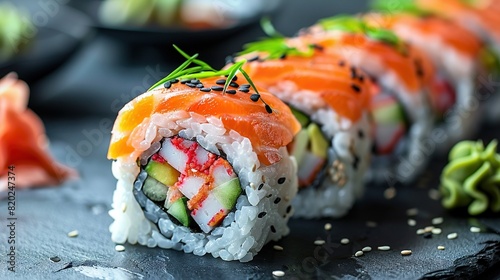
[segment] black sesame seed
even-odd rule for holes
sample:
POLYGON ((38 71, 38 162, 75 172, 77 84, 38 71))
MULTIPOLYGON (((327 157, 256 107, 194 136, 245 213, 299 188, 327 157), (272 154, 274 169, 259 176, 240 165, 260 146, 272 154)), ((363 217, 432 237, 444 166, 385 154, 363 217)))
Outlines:
POLYGON ((353 169, 355 169, 355 171, 358 167, 360 159, 359 156, 355 155, 354 156, 353 165, 353 169))
POLYGON ((258 214, 258 218, 264 218, 262 217, 266 216, 267 213, 265 212, 261 212, 258 214))
POLYGON ((232 81, 237 81, 238 77, 236 76, 235 75, 232 79, 232 81))
POLYGON ((286 208, 286 212, 287 214, 291 212, 292 206, 290 205, 286 208))
POLYGON ((223 87, 219 86, 212 86, 211 89, 215 91, 223 91, 223 87))
POLYGON ((249 62, 251 62, 259 60, 259 56, 256 56, 247 60, 249 62))
POLYGON ((365 136, 363 131, 361 130, 359 130, 358 133, 358 137, 362 139, 365 137, 363 136, 365 136))
POLYGON ((209 88, 201 88, 200 91, 205 92, 209 92, 212 90, 209 88))
POLYGON ((324 49, 323 47, 317 44, 311 44, 310 47, 320 51, 323 51, 324 49))
POLYGON ((427 232, 423 234, 423 237, 427 239, 433 238, 432 237, 432 232, 427 232))
POLYGON ((268 105, 266 103, 265 108, 267 112, 267 113, 271 114, 273 112, 272 108, 268 105))
POLYGON ((274 226, 272 224, 270 228, 271 230, 271 232, 276 233, 276 230, 274 226))
POLYGON ((249 84, 243 84, 239 86, 242 88, 250 88, 251 85, 249 84))
POLYGON ((216 84, 220 85, 224 85, 226 82, 226 80, 224 79, 220 79, 216 81, 216 84))
POLYGON ((185 84, 191 81, 189 80, 191 79, 183 79, 179 81, 182 83, 180 84, 185 84))
POLYGON ((274 204, 278 204, 281 200, 281 199, 282 198, 278 197, 274 200, 274 204))
POLYGON ((286 178, 284 177, 282 177, 278 179, 278 184, 283 184, 285 182, 286 178))
POLYGON ((343 61, 339 61, 339 65, 340 67, 344 67, 345 66, 345 62, 343 61))
POLYGON ((164 87, 168 89, 171 87, 171 82, 168 81, 164 83, 164 87))
POLYGON ((357 78, 357 72, 355 67, 351 67, 351 78, 353 79, 357 78))
POLYGON ((352 84, 351 87, 355 92, 360 93, 361 91, 361 89, 358 85, 352 84))
POLYGON ((238 88, 239 86, 237 83, 233 82, 232 82, 228 85, 231 87, 238 88))
POLYGON ((265 197, 269 198, 272 197, 272 194, 269 194, 265 197))
POLYGON ((248 88, 241 88, 241 86, 238 90, 242 92, 247 93, 250 91, 248 88))
POLYGON ((358 79, 362 84, 364 81, 364 76, 363 75, 359 75, 358 78, 358 79))
POLYGON ((259 185, 258 190, 261 190, 263 188, 264 184, 263 183, 259 185))
POLYGON ((190 83, 186 83, 186 85, 192 88, 196 87, 196 84, 190 83))
POLYGON ((173 79, 169 81, 173 84, 173 83, 177 83, 180 81, 177 79, 173 79))
POLYGON ((195 85, 197 86, 195 87, 199 88, 203 88, 205 86, 201 83, 199 83, 195 85))
POLYGON ((236 94, 236 90, 232 89, 228 90, 226 90, 226 93, 231 94, 236 94))
POLYGON ((255 102, 256 102, 260 99, 260 95, 258 94, 252 94, 250 97, 251 100, 255 102))
POLYGON ((192 79, 190 82, 194 84, 200 83, 201 82, 197 79, 192 79))
POLYGON ((284 53, 280 56, 280 59, 286 59, 287 55, 288 54, 284 53))

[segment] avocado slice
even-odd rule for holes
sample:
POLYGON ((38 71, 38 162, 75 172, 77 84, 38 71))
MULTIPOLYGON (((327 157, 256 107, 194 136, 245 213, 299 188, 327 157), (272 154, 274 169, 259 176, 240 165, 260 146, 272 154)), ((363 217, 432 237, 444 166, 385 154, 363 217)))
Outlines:
POLYGON ((174 217, 178 221, 184 226, 188 227, 190 223, 190 220, 186 204, 187 203, 187 199, 186 197, 182 197, 174 202, 167 211, 167 213, 174 217))
POLYGON ((292 113, 299 122, 300 123, 302 127, 306 127, 309 124, 310 120, 308 116, 304 113, 297 110, 291 107, 290 108, 292 113))
POLYGON ((159 202, 165 200, 167 195, 168 187, 167 187, 155 179, 149 176, 146 179, 142 188, 144 195, 153 201, 159 202))
POLYGON ((291 153, 295 158, 298 164, 301 162, 303 158, 309 142, 309 134, 307 130, 303 129, 302 130, 298 132, 294 139, 291 153))
POLYGON ((328 147, 329 145, 322 132, 318 125, 314 123, 313 123, 308 126, 307 130, 309 135, 311 147, 311 152, 315 155, 322 158, 326 158, 327 156, 328 147))
POLYGON ((221 204, 224 208, 228 210, 232 209, 235 205, 238 198, 241 193, 240 183, 238 178, 234 178, 226 182, 212 190, 212 192, 216 198, 221 204))
POLYGON ((160 162, 152 160, 145 166, 145 170, 148 174, 148 175, 152 177, 163 184, 167 186, 171 186, 175 184, 178 180, 180 173, 170 165, 166 162, 160 162))
POLYGON ((373 115, 376 122, 380 124, 399 123, 399 122, 404 123, 405 121, 405 113, 400 105, 395 101, 392 104, 381 107, 374 111, 373 115))

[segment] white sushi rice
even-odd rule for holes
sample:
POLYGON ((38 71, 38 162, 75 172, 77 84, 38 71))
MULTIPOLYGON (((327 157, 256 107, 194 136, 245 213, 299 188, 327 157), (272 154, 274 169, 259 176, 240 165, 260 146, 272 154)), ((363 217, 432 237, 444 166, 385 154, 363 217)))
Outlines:
POLYGON ((113 197, 112 209, 109 213, 114 220, 109 228, 113 242, 137 244, 153 247, 179 250, 201 256, 209 254, 227 261, 236 260, 243 262, 250 261, 268 241, 279 239, 289 233, 287 223, 293 212, 290 204, 297 191, 296 164, 293 158, 289 157, 285 147, 278 150, 283 159, 273 165, 265 166, 260 163, 249 139, 242 136, 234 130, 227 131, 220 120, 214 117, 206 117, 196 114, 179 111, 165 114, 155 114, 145 120, 132 134, 138 136, 132 144, 138 150, 129 156, 117 159, 112 165, 113 174, 118 181, 113 197), (134 183, 140 173, 140 167, 135 163, 142 153, 149 157, 159 147, 157 143, 164 138, 176 135, 189 139, 194 139, 207 150, 217 154, 222 151, 238 176, 243 190, 242 195, 238 198, 235 211, 228 214, 221 226, 215 228, 208 234, 193 231, 186 227, 174 224, 166 213, 139 192, 134 192, 134 183), (286 178, 284 183, 278 184, 278 178, 286 178), (273 203, 277 197, 281 198, 280 203, 273 203), (262 184, 262 189, 257 188, 262 184))
POLYGON ((285 102, 308 115, 312 121, 319 124, 326 138, 331 141, 328 154, 327 170, 332 169, 334 164, 342 165, 342 170, 335 171, 327 174, 321 184, 315 187, 307 187, 300 190, 293 202, 296 217, 312 218, 329 217, 340 217, 344 215, 351 209, 357 198, 362 195, 364 188, 364 176, 370 162, 371 140, 370 122, 368 112, 364 112, 360 120, 354 123, 347 119, 340 116, 334 111, 320 98, 315 94, 307 90, 299 90, 293 83, 284 81, 269 89, 272 93, 285 102), (344 183, 332 178, 339 172, 345 179, 344 183), (354 160, 358 160, 357 165, 354 169, 354 160))

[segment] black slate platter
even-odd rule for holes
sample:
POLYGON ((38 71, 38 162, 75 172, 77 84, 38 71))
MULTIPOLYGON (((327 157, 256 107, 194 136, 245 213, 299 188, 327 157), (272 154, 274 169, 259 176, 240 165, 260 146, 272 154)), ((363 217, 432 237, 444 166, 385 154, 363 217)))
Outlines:
MULTIPOLYGON (((462 215, 452 214, 442 209, 439 202, 428 197, 429 190, 437 186, 439 172, 445 163, 441 160, 436 160, 416 185, 397 188, 396 196, 391 201, 383 197, 384 187, 369 185, 365 196, 346 217, 336 220, 329 219, 309 220, 294 219, 290 221, 291 234, 282 240, 266 245, 253 261, 247 263, 227 262, 207 256, 200 257, 175 251, 125 244, 125 252, 115 252, 115 244, 111 242, 108 227, 112 220, 107 213, 110 208, 115 182, 111 174, 110 163, 105 157, 108 145, 110 118, 88 118, 69 121, 45 120, 52 146, 52 152, 61 162, 74 167, 80 172, 80 180, 65 183, 62 187, 16 191, 15 230, 15 272, 7 271, 6 252, 10 252, 7 241, 11 233, 5 230, 0 231, 0 249, 2 253, 0 268, 0 279, 273 279, 272 272, 279 269, 285 272, 283 279, 446 279, 499 278, 500 251, 499 216, 483 217, 472 219, 462 215), (443 217, 442 233, 427 239, 415 233, 418 228, 429 226, 434 217, 443 217), (408 226, 406 210, 410 208, 417 208, 420 212, 413 218, 418 222, 415 227, 408 226), (366 246, 371 246, 374 250, 360 257, 353 257, 354 253, 366 246), (474 234, 469 230, 471 226, 480 226, 484 232, 474 234), (413 255, 403 257, 400 253, 404 249, 412 249, 413 255), (448 240, 446 235, 452 232, 458 233, 458 239, 448 240), (390 251, 378 251, 376 246, 389 245, 390 251), (75 237, 68 237, 68 233, 76 229, 79 234, 75 237), (326 243, 319 246, 312 243, 320 238, 326 243), (328 231, 323 228, 326 223, 331 223, 332 229, 328 231), (351 241, 344 245, 339 242, 344 237, 351 241), (274 250, 273 245, 283 246, 283 251, 274 250), (445 246, 446 250, 437 250, 438 245, 445 246)), ((3 198, 0 202, 0 226, 5 229, 8 224, 7 200, 3 198)), ((491 138, 492 129, 485 129, 491 135, 485 135, 485 139, 491 138)))

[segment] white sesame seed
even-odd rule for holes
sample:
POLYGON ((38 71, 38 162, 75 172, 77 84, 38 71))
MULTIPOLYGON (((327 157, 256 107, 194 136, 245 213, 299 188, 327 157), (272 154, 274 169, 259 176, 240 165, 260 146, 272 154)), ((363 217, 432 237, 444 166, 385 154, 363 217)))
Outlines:
POLYGON ((445 246, 439 245, 441 246, 437 246, 437 249, 440 250, 445 250, 445 246))
POLYGON ((393 199, 396 195, 397 193, 396 188, 392 187, 387 188, 384 192, 384 197, 388 200, 389 200, 393 199))
POLYGON ((116 245, 115 248, 116 251, 121 252, 125 250, 125 247, 122 245, 116 245))
POLYGON ((73 238, 73 237, 77 237, 79 234, 80 233, 76 230, 72 230, 74 231, 69 231, 71 232, 67 233, 67 236, 73 238))
POLYGON ((447 235, 447 238, 451 240, 452 239, 456 239, 458 236, 458 234, 456 233, 451 233, 447 235))
POLYGON ((432 232, 432 230, 436 227, 432 226, 428 226, 424 228, 424 231, 427 232, 432 232))
POLYGON ((315 239, 314 244, 319 246, 321 245, 324 245, 325 243, 325 241, 323 240, 316 240, 315 239))
POLYGON ((283 247, 278 245, 274 245, 273 248, 274 250, 278 251, 282 251, 285 249, 283 247))
POLYGON ((432 224, 434 225, 438 225, 443 223, 444 219, 441 217, 437 217, 432 219, 432 224))
POLYGON ((328 231, 331 230, 332 226, 330 223, 326 223, 324 226, 324 229, 328 231))
POLYGON ((350 241, 350 240, 346 238, 342 238, 344 239, 341 239, 340 243, 345 245, 349 243, 350 241))
POLYGON ((425 233, 426 232, 425 229, 419 229, 416 231, 417 235, 421 235, 425 233))
POLYGON ((377 249, 381 251, 387 251, 391 249, 390 246, 379 246, 377 249))
POLYGON ((361 251, 365 252, 369 252, 373 249, 371 247, 367 246, 361 249, 363 250, 361 251))
POLYGON ((443 231, 439 228, 433 228, 431 232, 436 235, 443 233, 441 232, 443 231))
POLYGON ((474 226, 470 228, 470 231, 474 233, 478 233, 481 232, 481 228, 477 227, 474 227, 474 226))
POLYGON ((419 210, 416 208, 411 208, 406 211, 407 216, 414 216, 418 215, 419 210))
POLYGON ((412 251, 410 250, 402 250, 401 253, 401 255, 406 256, 413 254, 412 253, 412 251))
POLYGON ((357 251, 355 254, 356 257, 359 257, 364 255, 363 251, 357 251))
POLYGON ((273 276, 278 277, 283 277, 285 274, 285 272, 278 270, 274 271, 272 273, 273 276))
POLYGON ((409 226, 416 226, 416 221, 413 219, 408 219, 408 221, 407 222, 409 226))
POLYGON ((428 192, 428 196, 433 200, 439 200, 441 197, 441 193, 436 189, 430 189, 428 192))
POLYGON ((373 221, 367 221, 366 224, 367 227, 371 227, 372 228, 377 227, 377 223, 373 221))

